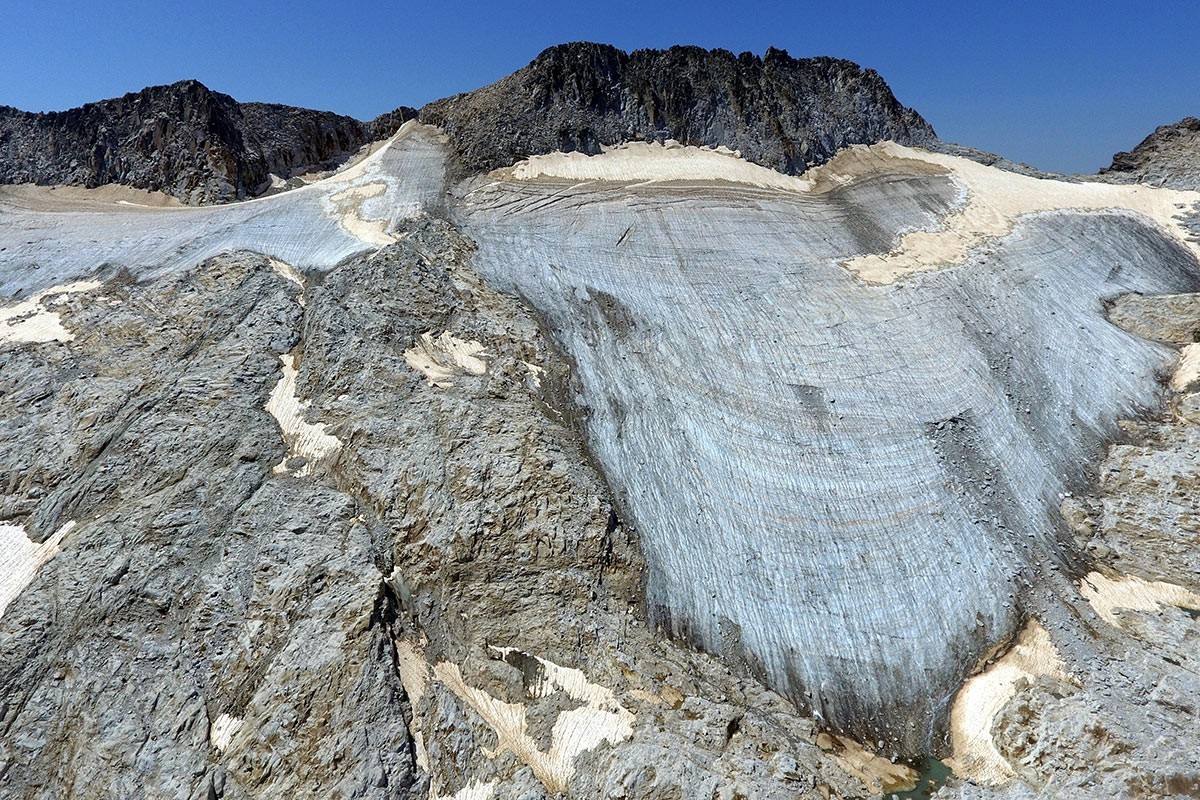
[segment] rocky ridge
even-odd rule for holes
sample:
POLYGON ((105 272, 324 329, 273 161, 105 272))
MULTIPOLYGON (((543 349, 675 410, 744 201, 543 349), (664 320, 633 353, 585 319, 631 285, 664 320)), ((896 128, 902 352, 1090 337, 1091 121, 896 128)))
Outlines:
POLYGON ((334 166, 368 142, 387 138, 413 117, 445 129, 456 157, 451 169, 460 176, 507 166, 524 157, 558 150, 597 153, 602 146, 633 140, 666 140, 738 150, 749 160, 792 175, 827 160, 845 145, 890 139, 911 145, 936 142, 934 130, 914 111, 901 105, 879 74, 845 60, 829 58, 797 59, 774 47, 761 56, 690 47, 625 52, 606 44, 572 43, 549 48, 522 69, 490 86, 430 103, 419 110, 403 105, 366 123, 331 113, 264 103, 240 103, 193 80, 159 86, 63 112, 38 114, 0 107, 0 183, 72 184, 93 187, 111 182, 161 191, 193 204, 230 202, 285 187, 290 175, 334 166))
POLYGON ((937 138, 932 128, 917 112, 903 106, 877 72, 837 58, 792 58, 786 51, 770 48, 763 56, 691 47, 626 52, 607 45, 579 42, 550 47, 519 71, 487 87, 428 104, 420 110, 421 121, 441 127, 451 139, 460 175, 509 166, 523 157, 557 151, 600 152, 601 147, 633 140, 676 140, 684 144, 731 148, 748 160, 791 175, 824 162, 846 145, 891 139, 906 144, 931 143, 937 138))
POLYGON ((1200 118, 1187 117, 1175 123, 1160 126, 1132 150, 1115 154, 1111 166, 1101 170, 1101 174, 1111 179, 1144 183, 1151 185, 1180 189, 1194 189, 1200 186, 1200 118))
POLYGON ((59 112, 33 113, 0 106, 0 182, 96 186, 113 183, 164 192, 188 203, 216 203, 243 199, 265 192, 275 183, 300 172, 332 166, 355 152, 371 138, 370 127, 354 119, 333 113, 266 103, 240 103, 193 80, 186 80, 59 112))

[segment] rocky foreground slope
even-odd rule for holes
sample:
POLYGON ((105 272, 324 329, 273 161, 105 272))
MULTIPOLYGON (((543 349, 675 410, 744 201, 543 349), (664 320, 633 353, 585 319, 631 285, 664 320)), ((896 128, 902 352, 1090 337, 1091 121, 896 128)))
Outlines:
POLYGON ((1155 797, 1196 792, 1200 480, 1200 244, 1194 235, 1200 192, 1040 179, 893 142, 848 149, 796 177, 717 149, 652 142, 534 156, 461 181, 462 138, 411 119, 384 146, 328 178, 248 203, 155 209, 109 191, 0 188, 0 195, 0 586, 0 789, 8 797, 306 797, 502 799, 875 797, 922 783, 941 797, 1155 797))

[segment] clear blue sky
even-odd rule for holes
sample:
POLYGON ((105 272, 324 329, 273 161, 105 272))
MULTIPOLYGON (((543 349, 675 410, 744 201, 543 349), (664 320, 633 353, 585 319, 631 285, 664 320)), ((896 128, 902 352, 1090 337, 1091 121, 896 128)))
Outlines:
POLYGON ((335 0, 244 1, 0 0, 0 103, 32 110, 56 110, 189 76, 242 100, 266 100, 333 110, 366 119, 400 104, 414 105, 491 82, 521 66, 549 44, 582 39, 612 43, 626 49, 683 43, 761 53, 770 44, 797 55, 830 55, 852 59, 882 72, 902 102, 922 112, 943 138, 986 149, 1048 169, 1091 172, 1108 162, 1113 151, 1132 147, 1155 126, 1200 113, 1200 3, 1171 0, 1132 2, 856 2, 852 0, 772 2, 639 0, 491 2, 339 2, 335 0))

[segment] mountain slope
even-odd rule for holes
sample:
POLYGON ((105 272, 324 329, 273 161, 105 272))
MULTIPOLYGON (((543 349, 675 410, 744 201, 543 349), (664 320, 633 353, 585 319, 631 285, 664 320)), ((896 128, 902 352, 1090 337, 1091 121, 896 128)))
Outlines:
POLYGON ((355 119, 331 113, 266 103, 240 103, 191 79, 60 112, 34 113, 0 107, 0 182, 97 186, 113 182, 167 193, 189 203, 225 202, 253 196, 269 186, 271 174, 283 177, 342 158, 369 140, 369 129, 355 119))
POLYGON ((1192 189, 1200 187, 1200 119, 1187 117, 1175 123, 1160 126, 1133 149, 1115 154, 1111 165, 1100 172, 1111 177, 1129 179, 1152 185, 1181 189, 1192 189))
POLYGON ((470 173, 507 166, 524 157, 558 150, 597 153, 602 146, 638 139, 675 139, 685 144, 723 146, 740 151, 747 160, 793 175, 824 161, 845 145, 889 139, 908 144, 927 143, 937 138, 931 126, 914 111, 901 105, 878 73, 833 57, 797 59, 774 47, 761 56, 690 47, 624 52, 607 44, 573 43, 548 48, 526 67, 488 87, 428 104, 420 112, 421 121, 441 127, 449 135, 461 172, 470 173))

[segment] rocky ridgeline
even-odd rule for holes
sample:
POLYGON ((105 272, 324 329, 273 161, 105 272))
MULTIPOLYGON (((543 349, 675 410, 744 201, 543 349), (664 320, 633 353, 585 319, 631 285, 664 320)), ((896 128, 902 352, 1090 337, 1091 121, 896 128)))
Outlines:
POLYGON ((332 166, 371 139, 369 127, 351 117, 275 104, 241 103, 189 79, 60 112, 33 113, 0 106, 0 182, 97 186, 113 182, 167 193, 189 203, 228 202, 260 194, 271 186, 271 174, 283 178, 311 169, 332 166))
POLYGON ((335 165, 366 142, 390 137, 403 122, 416 117, 445 129, 451 141, 459 176, 506 166, 528 156, 560 150, 597 153, 602 146, 633 140, 676 140, 687 144, 731 147, 755 162, 792 175, 823 161, 845 145, 890 139, 911 144, 936 142, 934 130, 916 112, 900 104, 880 75, 848 61, 829 58, 794 59, 782 50, 769 49, 764 57, 691 47, 625 52, 607 45, 572 43, 549 48, 524 68, 490 86, 428 104, 419 111, 404 105, 367 123, 331 113, 271 104, 241 103, 191 80, 158 87, 62 112, 38 114, 0 107, 0 182, 96 186, 112 182, 166 192, 188 203, 220 203, 252 197, 272 188, 271 175, 281 178, 335 165))
POLYGON ((574 43, 548 48, 526 67, 490 86, 429 104, 420 110, 421 121, 442 127, 450 138, 461 172, 469 173, 507 166, 527 156, 560 150, 599 153, 601 146, 632 140, 676 140, 689 145, 725 146, 740 151, 747 160, 794 175, 825 161, 843 146, 889 139, 912 145, 936 141, 935 131, 918 113, 902 105, 879 74, 847 60, 828 58, 794 59, 783 50, 768 49, 764 57, 691 47, 625 52, 609 45, 574 43))
POLYGON ((1105 176, 1178 189, 1195 189, 1200 187, 1200 118, 1186 117, 1178 122, 1159 127, 1132 150, 1115 154, 1111 166, 1100 171, 1105 176))

